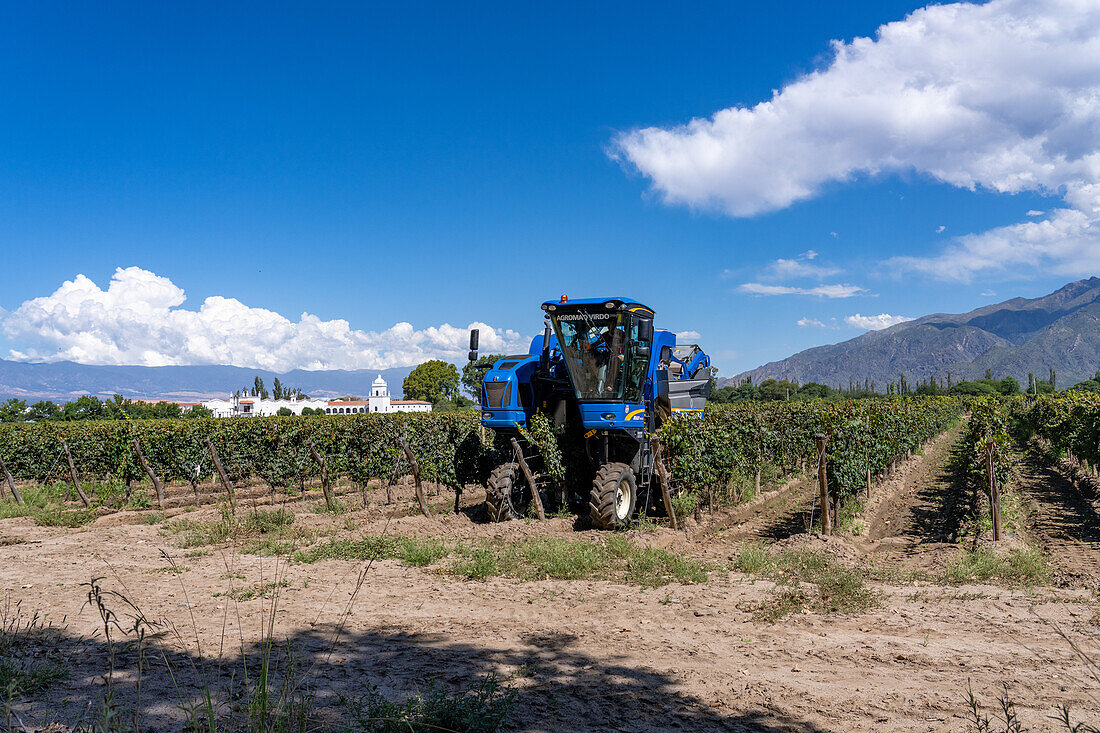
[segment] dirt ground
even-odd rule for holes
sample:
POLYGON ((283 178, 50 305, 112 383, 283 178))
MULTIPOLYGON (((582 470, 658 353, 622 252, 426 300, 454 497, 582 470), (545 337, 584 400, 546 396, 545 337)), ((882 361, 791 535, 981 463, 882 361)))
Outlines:
MULTIPOLYGON (((774 584, 731 571, 715 572, 706 584, 646 588, 601 580, 467 580, 385 559, 370 564, 332 559, 310 564, 242 554, 227 544, 190 552, 161 524, 144 523, 151 512, 114 513, 78 529, 43 528, 24 518, 0 521, 0 586, 6 619, 38 613, 65 630, 62 652, 74 671, 48 694, 14 705, 14 721, 33 729, 48 718, 76 722, 101 692, 107 648, 101 617, 87 599, 90 579, 130 600, 161 631, 165 656, 152 655, 141 692, 148 730, 181 729, 177 684, 190 695, 197 677, 231 667, 241 653, 254 654, 266 624, 293 649, 299 667, 322 700, 375 683, 383 693, 402 696, 433 679, 459 686, 492 672, 517 691, 508 730, 966 731, 968 686, 988 706, 1007 684, 1021 719, 1030 730, 1056 730, 1052 717, 1063 703, 1094 725, 1100 724, 1100 687, 1074 646, 1100 658, 1100 604, 1094 590, 1100 569, 1095 503, 1055 468, 1030 461, 1022 470, 1021 492, 1032 505, 1027 541, 1049 552, 1059 571, 1054 586, 1038 588, 934 585, 924 581, 872 582, 882 605, 857 615, 795 614, 770 625, 753 620, 751 609, 774 595, 774 584), (284 583, 275 606, 270 598, 231 600, 228 591, 263 582, 284 583), (167 661, 176 669, 176 684, 165 672, 167 661)), ((946 567, 963 551, 957 540, 957 481, 949 461, 957 431, 940 437, 877 487, 857 523, 861 534, 825 539, 804 535, 814 487, 797 480, 728 513, 707 515, 678 533, 664 528, 628 533, 637 541, 701 559, 734 558, 745 540, 823 549, 851 566, 926 570, 946 567)), ((351 537, 383 533, 499 543, 541 534, 580 539, 597 536, 568 518, 488 524, 480 520, 476 490, 462 496, 467 511, 428 518, 392 515, 382 489, 372 489, 369 508, 352 492, 343 498, 351 511, 342 517, 312 513, 304 501, 291 504, 298 523, 351 537)), ((131 695, 133 648, 118 652, 118 695, 131 695)), ((123 621, 136 612, 115 595, 103 599, 123 621)), ((209 504, 192 512, 170 511, 190 519, 214 518, 218 510, 209 504)), ((408 509, 409 489, 400 488, 396 504, 408 509)), ((451 499, 441 493, 432 505, 444 507, 451 499)))

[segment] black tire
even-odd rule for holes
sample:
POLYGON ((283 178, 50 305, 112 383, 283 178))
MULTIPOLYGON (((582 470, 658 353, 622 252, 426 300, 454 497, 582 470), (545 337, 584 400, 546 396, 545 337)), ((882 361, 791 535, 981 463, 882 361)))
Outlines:
POLYGON ((514 462, 508 462, 500 465, 491 472, 486 487, 486 504, 490 521, 501 522, 524 517, 531 500, 529 489, 521 478, 519 464, 514 462))
POLYGON ((635 475, 629 465, 622 463, 609 463, 600 468, 593 482, 589 504, 591 522, 597 529, 621 529, 627 526, 636 509, 638 492, 635 475))

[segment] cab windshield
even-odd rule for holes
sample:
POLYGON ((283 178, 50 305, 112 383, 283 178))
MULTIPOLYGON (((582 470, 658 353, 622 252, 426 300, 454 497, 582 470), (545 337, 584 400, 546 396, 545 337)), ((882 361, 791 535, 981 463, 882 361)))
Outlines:
POLYGON ((637 356, 638 338, 638 319, 628 313, 601 311, 578 311, 571 313, 560 313, 552 316, 553 326, 566 361, 571 380, 578 399, 640 402, 647 362, 646 358, 637 356))

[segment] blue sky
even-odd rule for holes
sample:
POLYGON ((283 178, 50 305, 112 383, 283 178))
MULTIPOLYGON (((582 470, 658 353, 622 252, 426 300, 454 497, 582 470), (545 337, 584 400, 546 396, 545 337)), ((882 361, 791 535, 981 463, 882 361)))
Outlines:
POLYGON ((110 363, 229 363, 276 368, 381 367, 462 354, 461 333, 473 322, 491 325, 500 348, 511 348, 541 329, 540 301, 557 296, 631 295, 655 307, 659 327, 696 332, 724 375, 863 332, 845 318, 965 310, 1009 297, 1040 295, 1093 270, 1096 113, 1097 60, 1088 55, 1070 71, 1048 59, 1096 38, 1094 18, 1058 2, 948 6, 908 16, 920 3, 555 4, 550 6, 423 4, 145 4, 12 4, 0 11, 0 248, 0 356, 110 363), (1028 65, 999 80, 968 59, 984 42, 1028 65), (798 294, 831 285, 857 288, 851 298, 798 294), (895 36, 839 47, 897 20, 895 36), (732 125, 713 115, 734 108, 732 125))

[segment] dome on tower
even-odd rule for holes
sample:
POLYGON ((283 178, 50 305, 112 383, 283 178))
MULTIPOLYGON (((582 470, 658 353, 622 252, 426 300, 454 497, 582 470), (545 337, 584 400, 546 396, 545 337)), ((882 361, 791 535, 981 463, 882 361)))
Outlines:
POLYGON ((386 382, 379 373, 377 377, 372 383, 372 387, 383 387, 388 386, 386 382))

